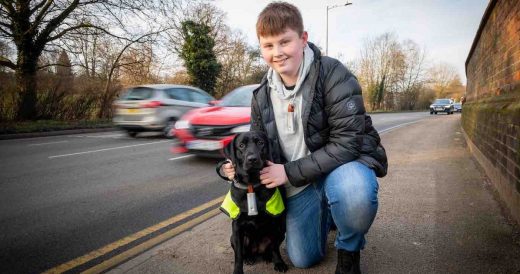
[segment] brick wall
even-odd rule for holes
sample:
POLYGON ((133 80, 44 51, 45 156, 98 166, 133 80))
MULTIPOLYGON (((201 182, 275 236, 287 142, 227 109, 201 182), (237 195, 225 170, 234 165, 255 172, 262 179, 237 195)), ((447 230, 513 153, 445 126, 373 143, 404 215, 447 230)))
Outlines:
POLYGON ((467 87, 466 94, 467 100, 463 107, 462 125, 467 137, 469 146, 473 154, 484 169, 503 200, 508 206, 513 217, 520 223, 520 0, 491 0, 487 7, 466 62, 467 87))

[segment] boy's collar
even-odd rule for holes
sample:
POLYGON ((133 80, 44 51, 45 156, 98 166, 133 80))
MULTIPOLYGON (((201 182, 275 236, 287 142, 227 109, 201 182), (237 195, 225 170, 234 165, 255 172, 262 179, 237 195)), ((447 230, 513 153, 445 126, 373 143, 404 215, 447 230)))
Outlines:
POLYGON ((321 52, 319 48, 311 42, 307 42, 308 45, 310 49, 312 49, 314 53, 314 59, 316 62, 316 60, 321 58, 321 52))

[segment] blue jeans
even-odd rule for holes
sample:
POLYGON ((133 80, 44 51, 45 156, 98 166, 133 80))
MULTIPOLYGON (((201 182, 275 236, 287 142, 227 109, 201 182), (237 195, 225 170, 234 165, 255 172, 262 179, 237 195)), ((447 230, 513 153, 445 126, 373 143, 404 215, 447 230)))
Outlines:
POLYGON ((338 229, 335 244, 336 248, 351 251, 358 251, 364 248, 365 240, 364 236, 368 231, 376 215, 378 204, 378 183, 374 171, 363 164, 353 161, 338 167, 322 180, 308 186, 304 190, 292 197, 288 198, 287 205, 287 221, 286 244, 289 257, 293 264, 299 268, 307 268, 319 262, 324 258, 327 244, 327 237, 332 220, 338 229))

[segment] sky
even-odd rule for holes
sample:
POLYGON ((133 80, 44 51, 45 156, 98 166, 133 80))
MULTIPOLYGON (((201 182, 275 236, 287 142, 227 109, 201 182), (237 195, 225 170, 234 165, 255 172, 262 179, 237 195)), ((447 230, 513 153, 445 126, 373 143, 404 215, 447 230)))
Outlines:
MULTIPOLYGON (((465 67, 465 62, 489 0, 348 0, 353 4, 334 8, 329 10, 329 56, 336 57, 341 56, 342 61, 354 61, 359 58, 365 39, 374 38, 386 32, 392 32, 396 34, 399 41, 410 39, 426 50, 428 64, 445 63, 451 64, 457 69, 462 81, 466 84, 465 67)), ((258 46, 255 28, 257 16, 270 1, 264 0, 215 0, 214 4, 226 13, 228 25, 233 29, 240 30, 247 36, 251 45, 258 46)), ((286 0, 298 7, 303 16, 304 28, 309 34, 309 40, 325 49, 326 42, 326 24, 327 6, 342 5, 348 1, 332 0, 323 1, 315 0, 304 0, 296 1, 286 0)))

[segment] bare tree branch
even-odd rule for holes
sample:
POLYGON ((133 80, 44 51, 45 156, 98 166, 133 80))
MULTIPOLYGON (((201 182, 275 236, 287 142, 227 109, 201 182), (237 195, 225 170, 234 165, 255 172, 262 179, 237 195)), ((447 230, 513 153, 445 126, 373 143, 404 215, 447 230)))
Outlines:
POLYGON ((4 7, 7 10, 8 14, 8 15, 13 16, 11 15, 15 14, 15 8, 11 5, 14 4, 13 1, 9 1, 1 0, 0 3, 0 5, 4 7))
POLYGON ((30 31, 34 30, 35 29, 39 26, 40 26, 42 20, 45 16, 49 8, 54 1, 50 0, 46 0, 48 1, 42 1, 31 10, 31 14, 32 14, 38 9, 44 5, 45 5, 35 18, 35 19, 32 24, 30 31))
MULTIPOLYGON (((7 37, 11 37, 12 35, 13 34, 9 32, 3 28, 0 27, 0 32, 4 34, 6 37, 7 39, 7 37)), ((2 23, 0 23, 0 25, 5 25, 2 23)))
POLYGON ((32 14, 37 10, 43 6, 47 2, 48 5, 50 1, 51 2, 53 1, 47 0, 43 0, 38 3, 30 10, 30 14, 32 14))
POLYGON ((53 36, 48 37, 46 40, 46 42, 50 42, 60 38, 64 35, 71 31, 83 28, 92 28, 99 29, 105 31, 104 29, 93 25, 89 23, 84 23, 71 27, 67 28, 63 30, 57 34, 53 36))
POLYGON ((49 21, 49 22, 36 38, 34 43, 37 50, 41 51, 45 45, 48 40, 48 38, 53 31, 62 23, 77 6, 79 4, 79 0, 74 0, 70 5, 57 16, 49 21))
POLYGON ((16 69, 16 64, 11 61, 8 59, 2 56, 0 56, 0 66, 4 66, 10 68, 14 70, 16 69))
POLYGON ((72 67, 76 65, 67 66, 59 63, 48 63, 50 64, 41 65, 43 66, 38 66, 38 69, 42 69, 44 68, 56 66, 63 67, 72 67))

